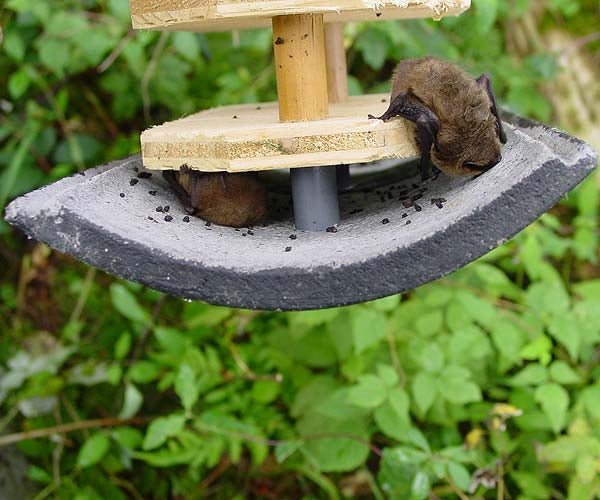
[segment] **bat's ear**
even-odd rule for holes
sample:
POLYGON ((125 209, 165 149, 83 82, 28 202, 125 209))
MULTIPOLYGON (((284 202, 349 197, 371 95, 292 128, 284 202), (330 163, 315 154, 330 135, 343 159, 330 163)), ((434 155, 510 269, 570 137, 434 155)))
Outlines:
POLYGON ((504 144, 507 142, 507 139, 499 113, 495 95, 491 82, 489 75, 483 74, 476 79, 477 83, 484 88, 490 100, 491 104, 491 109, 496 118, 498 125, 498 137, 501 143, 504 144))

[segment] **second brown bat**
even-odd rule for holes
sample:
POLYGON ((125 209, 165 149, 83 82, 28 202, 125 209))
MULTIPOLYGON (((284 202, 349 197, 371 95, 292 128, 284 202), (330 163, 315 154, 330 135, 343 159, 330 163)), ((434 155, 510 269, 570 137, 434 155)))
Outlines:
POLYGON ((421 153, 420 169, 423 179, 427 176, 430 160, 442 171, 451 175, 477 175, 489 169, 501 161, 501 147, 507 140, 499 114, 495 96, 489 77, 485 74, 475 79, 457 65, 434 57, 427 57, 418 59, 408 59, 400 62, 393 73, 390 105, 384 114, 378 117, 368 116, 386 121, 398 115, 416 123, 416 137, 421 153))

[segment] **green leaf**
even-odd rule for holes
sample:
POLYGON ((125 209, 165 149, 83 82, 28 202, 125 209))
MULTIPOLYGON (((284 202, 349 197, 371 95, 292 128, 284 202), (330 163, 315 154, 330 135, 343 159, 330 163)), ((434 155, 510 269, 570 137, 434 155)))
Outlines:
POLYGON ((491 331, 491 338, 494 345, 499 352, 509 360, 514 363, 520 359, 520 352, 524 339, 524 334, 514 323, 507 320, 501 320, 494 325, 491 331))
MULTIPOLYGON (((428 455, 417 453, 404 447, 384 449, 378 475, 378 483, 388 499, 393 500, 404 500, 411 499, 413 492, 413 486, 416 476, 421 473, 421 465, 428 455)), ((422 484, 425 480, 421 477, 418 482, 422 484)), ((417 485, 417 490, 419 490, 420 485, 417 485)))
POLYGON ((136 448, 141 445, 143 440, 143 435, 138 429, 131 427, 124 426, 115 428, 112 432, 112 437, 121 447, 126 448, 132 450, 136 448))
POLYGON ((571 359, 575 361, 578 360, 581 343, 580 330, 577 320, 573 314, 569 312, 553 317, 548 328, 551 335, 565 347, 571 359))
POLYGON ((441 332, 443 325, 443 314, 441 310, 432 310, 434 311, 429 311, 421 315, 416 319, 415 324, 416 333, 424 337, 429 337, 441 332))
POLYGON ((198 400, 200 392, 200 385, 196 377, 194 369, 187 363, 180 364, 180 366, 175 377, 174 385, 174 389, 181 401, 184 410, 189 411, 198 400))
POLYGON ((474 13, 476 22, 477 30, 480 35, 483 35, 489 32, 496 20, 498 9, 498 0, 478 0, 475 5, 475 9, 474 13))
POLYGON ((8 81, 8 89, 10 96, 14 99, 19 99, 26 91, 31 81, 29 74, 25 71, 20 70, 14 72, 10 77, 8 81))
POLYGON ((552 429, 557 433, 566 425, 566 415, 569 404, 569 396, 566 390, 560 385, 553 383, 548 383, 537 388, 535 392, 535 399, 540 405, 544 413, 548 418, 551 423, 552 429))
POLYGON ((583 404, 585 408, 592 418, 599 422, 600 422, 600 387, 596 386, 592 386, 584 389, 580 396, 580 400, 583 404))
POLYGON ((468 491, 471 483, 471 476, 467 469, 462 464, 452 461, 448 461, 447 466, 448 472, 450 476, 459 488, 463 491, 468 491))
POLYGON ((1 46, 3 50, 10 58, 19 63, 22 62, 26 51, 25 43, 20 35, 18 31, 8 31, 5 35, 1 46))
POLYGON ((135 385, 131 383, 127 383, 125 390, 122 408, 119 414, 119 418, 123 419, 127 419, 132 417, 138 412, 142 405, 143 401, 143 394, 139 391, 135 385))
POLYGON ((363 33, 355 42, 355 46, 360 52, 365 62, 375 70, 381 69, 386 59, 388 48, 388 43, 387 38, 383 32, 373 28, 368 28, 363 33))
POLYGON ((169 437, 175 436, 184 429, 185 421, 185 416, 172 414, 166 417, 160 417, 152 421, 147 428, 142 447, 145 450, 149 450, 157 448, 166 442, 169 437))
POLYGON ((188 338, 175 328, 159 326, 154 329, 154 336, 161 348, 165 351, 178 356, 183 356, 190 342, 189 342, 188 338))
POLYGON ((342 420, 335 420, 315 414, 311 414, 302 418, 297 425, 300 435, 305 438, 305 445, 302 449, 308 460, 314 464, 319 471, 326 472, 341 472, 353 470, 365 463, 369 453, 369 448, 362 442, 369 439, 365 423, 362 419, 342 420))
POLYGON ((94 465, 101 461, 108 451, 110 444, 110 440, 106 434, 98 432, 85 441, 85 442, 79 451, 76 462, 78 467, 82 468, 86 468, 94 465))
POLYGON ((411 487, 411 500, 423 500, 427 498, 431 487, 429 476, 425 471, 419 471, 415 476, 412 482, 411 487))
POLYGON ((552 351, 552 341, 545 335, 539 335, 536 339, 523 347, 520 351, 520 356, 526 360, 537 360, 543 365, 547 365, 552 358, 551 349, 552 351))
POLYGON ((377 374, 382 381, 390 388, 391 388, 397 385, 399 380, 398 374, 392 365, 378 364, 377 367, 377 374))
POLYGON ((437 395, 437 380, 435 376, 429 373, 423 372, 419 372, 415 377, 412 384, 412 394, 418 409, 424 415, 433 403, 437 395))
POLYGON ((438 381, 438 391, 441 396, 448 401, 455 404, 464 404, 470 402, 480 401, 482 397, 480 388, 474 382, 470 380, 471 376, 469 371, 463 367, 455 365, 451 365, 446 367, 441 374, 438 381))
POLYGON ((383 314, 371 309, 364 307, 360 307, 352 312, 352 318, 353 328, 352 330, 355 348, 356 352, 359 354, 380 341, 385 338, 386 324, 385 318, 383 314))
POLYGON ((553 362, 549 369, 551 379, 556 382, 560 384, 566 385, 571 384, 577 384, 581 382, 581 378, 565 361, 558 360, 553 362))
POLYGON ((357 406, 365 408, 374 408, 382 404, 385 400, 388 393, 388 389, 384 382, 378 377, 374 375, 368 374, 359 377, 358 384, 352 387, 348 392, 349 401, 357 406))
POLYGON ((593 279, 578 283, 573 285, 573 290, 575 293, 583 298, 600 302, 600 279, 593 279))
POLYGON ((519 386, 540 385, 547 381, 548 377, 547 371, 545 367, 537 363, 535 364, 530 364, 510 378, 509 384, 513 386, 519 386))
POLYGON ((134 382, 142 384, 151 382, 156 379, 159 375, 161 371, 161 366, 155 363, 150 361, 143 360, 137 362, 132 365, 128 372, 128 377, 134 382))
POLYGON ((186 59, 197 62, 200 57, 200 45, 197 33, 179 31, 171 34, 171 38, 176 51, 186 59))
POLYGON ((141 307, 133 293, 120 283, 114 283, 110 285, 110 294, 112 303, 114 307, 120 314, 133 321, 142 323, 146 323, 149 321, 150 317, 149 313, 141 307))
POLYGON ((378 428, 386 435, 394 439, 401 441, 406 441, 407 433, 410 427, 409 421, 406 414, 398 412, 396 408, 388 401, 376 409, 373 416, 378 428))
POLYGON ((440 372, 444 364, 444 353, 437 343, 433 342, 429 342, 424 345, 423 346, 419 356, 419 363, 425 371, 435 373, 440 372))
POLYGON ((114 349, 114 355, 115 359, 120 360, 124 359, 126 357, 130 350, 132 342, 132 338, 130 332, 123 332, 115 344, 114 349))
POLYGON ((251 392, 253 400, 260 404, 266 405, 270 403, 276 399, 280 395, 281 384, 273 380, 259 380, 255 382, 254 381, 251 392))
POLYGON ((53 72, 59 77, 63 77, 69 67, 70 59, 70 52, 68 43, 61 40, 46 37, 42 37, 38 43, 38 52, 41 63, 48 69, 53 72))
POLYGON ((529 286, 526 293, 526 304, 543 317, 546 316, 559 316, 567 311, 570 305, 570 299, 568 294, 563 285, 559 280, 545 283, 535 283, 529 286))

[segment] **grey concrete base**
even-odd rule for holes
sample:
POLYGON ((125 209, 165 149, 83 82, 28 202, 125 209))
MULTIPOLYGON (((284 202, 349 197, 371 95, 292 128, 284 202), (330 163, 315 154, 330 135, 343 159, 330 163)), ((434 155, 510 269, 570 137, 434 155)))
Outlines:
POLYGON ((413 178, 401 180, 415 167, 398 166, 396 177, 383 175, 373 184, 354 174, 363 167, 351 166, 354 189, 340 195, 341 222, 336 232, 296 232, 290 211, 290 194, 274 188, 271 195, 271 219, 249 231, 206 224, 196 217, 185 223, 183 207, 156 172, 149 178, 138 178, 134 169, 142 169, 138 155, 70 177, 16 199, 6 209, 6 219, 32 237, 99 268, 176 296, 242 308, 290 310, 321 308, 351 304, 405 291, 447 274, 495 248, 540 216, 587 176, 597 164, 597 154, 584 143, 555 130, 521 118, 507 115, 508 142, 503 151, 503 162, 475 179, 448 177, 442 174, 421 182, 415 169, 413 178), (170 205, 171 222, 155 208, 170 205))

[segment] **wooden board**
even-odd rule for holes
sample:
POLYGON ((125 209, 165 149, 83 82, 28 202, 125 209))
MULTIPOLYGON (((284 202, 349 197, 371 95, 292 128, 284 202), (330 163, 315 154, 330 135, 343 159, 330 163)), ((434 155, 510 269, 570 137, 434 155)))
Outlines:
POLYGON ((141 139, 143 162, 146 167, 152 169, 177 169, 184 164, 201 171, 226 171, 233 172, 368 162, 388 158, 403 158, 418 154, 412 124, 402 119, 395 119, 385 123, 379 120, 371 120, 366 117, 370 113, 378 116, 387 109, 389 94, 376 94, 361 96, 353 96, 343 103, 330 104, 329 109, 330 116, 324 119, 306 122, 279 122, 277 103, 247 104, 214 108, 148 129, 142 133, 141 139))
POLYGON ((252 1, 220 0, 130 0, 132 23, 135 29, 185 30, 198 31, 223 31, 264 27, 270 27, 272 17, 281 15, 315 13, 323 13, 325 22, 344 22, 420 18, 440 18, 446 15, 458 15, 470 7, 471 0, 417 0, 406 0, 407 7, 396 6, 392 0, 337 0, 333 2, 325 0, 256 0, 252 1), (377 10, 367 5, 380 5, 377 10), (434 7, 430 8, 425 3, 434 7))

